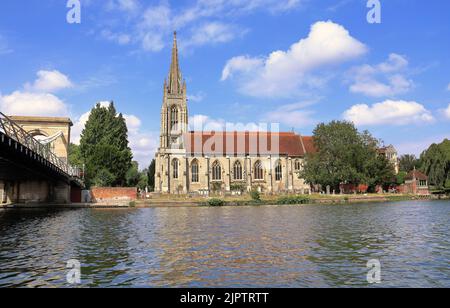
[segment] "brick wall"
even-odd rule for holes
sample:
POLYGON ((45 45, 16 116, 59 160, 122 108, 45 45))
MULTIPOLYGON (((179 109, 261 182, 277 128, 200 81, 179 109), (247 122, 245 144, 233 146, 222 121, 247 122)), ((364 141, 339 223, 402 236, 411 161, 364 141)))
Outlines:
POLYGON ((137 199, 137 188, 126 188, 104 187, 95 187, 91 189, 91 196, 93 202, 100 202, 121 201, 133 201, 137 199))

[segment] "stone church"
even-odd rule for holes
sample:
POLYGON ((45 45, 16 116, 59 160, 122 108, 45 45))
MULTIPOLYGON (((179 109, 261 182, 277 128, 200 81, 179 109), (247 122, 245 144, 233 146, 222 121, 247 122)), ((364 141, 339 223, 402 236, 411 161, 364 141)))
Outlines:
POLYGON ((164 83, 163 105, 161 111, 161 122, 160 145, 156 157, 155 191, 159 193, 178 194, 198 194, 202 195, 243 193, 255 189, 263 193, 278 193, 287 192, 310 193, 310 186, 298 177, 303 166, 305 155, 314 151, 312 137, 306 137, 290 132, 283 133, 275 132, 225 132, 188 131, 188 122, 187 88, 179 66, 176 32, 174 38, 169 76, 164 83))

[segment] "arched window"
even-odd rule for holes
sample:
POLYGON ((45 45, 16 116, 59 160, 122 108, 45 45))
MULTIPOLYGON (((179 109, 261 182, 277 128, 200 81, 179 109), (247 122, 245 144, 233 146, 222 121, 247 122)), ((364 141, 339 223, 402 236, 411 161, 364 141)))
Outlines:
POLYGON ((198 183, 199 181, 199 168, 198 161, 196 160, 194 160, 191 165, 191 179, 193 183, 198 183))
POLYGON ((215 161, 212 166, 212 180, 215 181, 220 181, 222 178, 222 171, 220 163, 217 161, 215 161))
POLYGON ((175 106, 174 105, 171 109, 170 117, 171 121, 171 130, 177 130, 178 128, 178 108, 175 106))
POLYGON ((283 173, 281 161, 280 162, 279 159, 275 165, 275 180, 277 181, 281 181, 282 179, 282 171, 283 173))
POLYGON ((302 165, 300 160, 295 160, 294 167, 295 171, 301 171, 302 169, 302 165))
POLYGON ((258 160, 255 164, 254 167, 254 176, 255 180, 263 180, 264 178, 264 172, 262 162, 258 160))
POLYGON ((243 180, 243 172, 242 165, 240 161, 236 161, 233 168, 234 178, 234 180, 243 180))
POLYGON ((174 159, 172 162, 173 173, 173 177, 174 179, 178 179, 179 173, 178 174, 179 170, 179 163, 178 159, 174 159))

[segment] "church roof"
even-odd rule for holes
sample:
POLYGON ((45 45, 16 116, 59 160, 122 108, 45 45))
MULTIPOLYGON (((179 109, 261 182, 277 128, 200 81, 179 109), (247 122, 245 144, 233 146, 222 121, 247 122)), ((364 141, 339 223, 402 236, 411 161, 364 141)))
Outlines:
POLYGON ((188 155, 214 155, 218 156, 235 155, 285 155, 295 157, 303 157, 309 153, 314 153, 315 149, 312 137, 304 137, 294 133, 249 132, 190 132, 185 135, 185 144, 188 155))

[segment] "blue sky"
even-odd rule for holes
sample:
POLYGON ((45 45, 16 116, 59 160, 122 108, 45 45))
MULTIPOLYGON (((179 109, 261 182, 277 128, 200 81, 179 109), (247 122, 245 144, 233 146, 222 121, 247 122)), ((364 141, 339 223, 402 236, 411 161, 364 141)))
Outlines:
POLYGON ((173 30, 178 30, 181 68, 188 84, 189 110, 192 121, 202 121, 208 127, 216 128, 226 122, 239 123, 279 122, 283 130, 309 135, 317 123, 337 119, 353 120, 360 129, 367 129, 387 144, 394 144, 400 152, 418 154, 432 143, 450 136, 450 2, 442 0, 419 1, 407 0, 381 0, 382 24, 369 24, 366 19, 368 9, 366 0, 196 0, 186 1, 102 0, 81 0, 81 24, 69 24, 66 20, 66 0, 3 0, 0 5, 0 111, 9 114, 70 116, 75 124, 72 140, 77 140, 89 111, 96 102, 114 100, 118 110, 126 115, 130 133, 130 140, 136 159, 143 165, 148 164, 158 144, 163 81, 168 73, 173 30))

